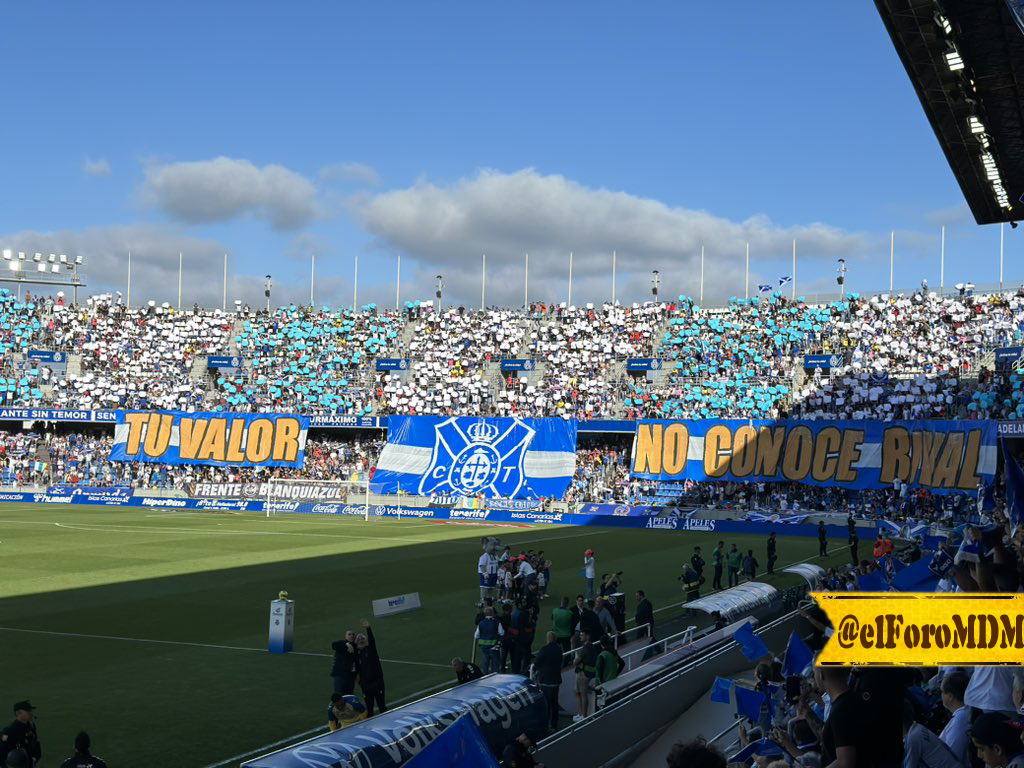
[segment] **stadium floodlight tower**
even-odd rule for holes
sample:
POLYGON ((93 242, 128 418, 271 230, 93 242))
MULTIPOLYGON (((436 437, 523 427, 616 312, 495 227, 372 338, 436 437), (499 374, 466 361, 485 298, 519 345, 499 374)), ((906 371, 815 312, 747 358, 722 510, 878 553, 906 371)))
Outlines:
POLYGON ((653 276, 651 281, 652 285, 652 292, 655 302, 659 301, 658 300, 660 283, 661 281, 658 269, 651 272, 653 276))
POLYGON ((266 307, 268 314, 270 311, 270 300, 271 296, 272 282, 271 275, 267 274, 265 277, 265 282, 264 287, 265 289, 266 307))
POLYGON ((15 282, 18 286, 18 296, 20 300, 22 284, 37 285, 54 285, 67 287, 73 289, 73 301, 77 306, 78 298, 78 288, 85 286, 77 269, 83 265, 83 257, 51 254, 47 258, 40 252, 29 255, 21 251, 15 252, 8 247, 2 250, 3 259, 7 264, 7 271, 0 274, 0 282, 15 282))

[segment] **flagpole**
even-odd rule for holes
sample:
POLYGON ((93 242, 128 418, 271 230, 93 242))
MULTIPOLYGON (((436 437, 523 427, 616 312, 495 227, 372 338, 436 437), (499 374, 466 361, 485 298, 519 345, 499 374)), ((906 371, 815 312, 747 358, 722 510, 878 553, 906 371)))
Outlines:
POLYGON ((396 276, 396 302, 395 306, 397 312, 400 307, 400 281, 401 255, 399 251, 397 255, 396 276))
POLYGON ((482 268, 481 291, 481 311, 485 310, 485 294, 486 272, 486 254, 482 254, 482 268))
POLYGON ((941 231, 940 262, 940 297, 944 290, 944 263, 945 241, 945 226, 942 224, 941 231))
POLYGON ((568 297, 567 306, 571 308, 572 302, 571 298, 572 292, 572 277, 573 257, 573 253, 574 252, 570 251, 569 258, 569 268, 568 291, 568 297))
POLYGON ((127 285, 126 304, 126 308, 130 310, 131 306, 131 253, 129 249, 128 253, 127 274, 127 285))
POLYGON ((612 269, 612 283, 611 302, 614 307, 615 302, 616 286, 616 268, 617 254, 615 250, 613 250, 612 269))
POLYGON ((699 304, 703 306, 704 288, 704 265, 705 249, 703 244, 701 247, 701 258, 700 265, 701 263, 700 276, 699 304))
POLYGON ((224 256, 223 279, 223 287, 222 310, 226 312, 227 281, 228 269, 228 256, 225 252, 224 256))
POLYGON ((313 307, 315 305, 314 294, 315 272, 315 253, 311 253, 311 271, 310 294, 310 307, 313 307))
POLYGON ((795 300, 796 296, 796 241, 794 238, 792 246, 793 253, 792 256, 792 299, 795 300))
POLYGON ((354 257, 354 284, 353 303, 352 308, 353 314, 356 314, 358 303, 357 299, 358 291, 358 253, 356 253, 354 257))
POLYGON ((1004 262, 1004 223, 1000 222, 1000 240, 999 263, 999 288, 1001 292, 1003 288, 1003 280, 1004 272, 1003 268, 1004 262))
POLYGON ((893 291, 894 283, 894 231, 891 231, 890 252, 890 284, 889 289, 890 295, 893 291))
POLYGON ((525 253, 524 266, 524 310, 528 311, 529 307, 528 296, 528 282, 529 260, 528 253, 525 253))
POLYGON ((182 293, 182 280, 183 260, 183 256, 182 252, 179 252, 178 288, 178 293, 177 308, 180 312, 181 307, 182 293))
POLYGON ((745 278, 745 299, 749 299, 749 241, 746 244, 746 255, 745 278))

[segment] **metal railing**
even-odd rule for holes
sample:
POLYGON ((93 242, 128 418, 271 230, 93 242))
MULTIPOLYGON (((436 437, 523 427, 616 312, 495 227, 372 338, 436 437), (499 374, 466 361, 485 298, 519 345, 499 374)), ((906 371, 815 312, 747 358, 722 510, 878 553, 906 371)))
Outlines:
MULTIPOLYGON (((669 643, 679 640, 674 647, 681 647, 693 644, 694 639, 693 635, 697 628, 695 625, 690 625, 683 631, 660 640, 656 640, 648 645, 635 649, 624 654, 620 657, 626 662, 626 667, 625 671, 632 671, 633 667, 633 657, 641 653, 646 654, 659 655, 665 653, 669 650, 669 643), (661 645, 661 651, 651 651, 657 648, 661 645)), ((641 657, 642 662, 646 656, 641 657)))

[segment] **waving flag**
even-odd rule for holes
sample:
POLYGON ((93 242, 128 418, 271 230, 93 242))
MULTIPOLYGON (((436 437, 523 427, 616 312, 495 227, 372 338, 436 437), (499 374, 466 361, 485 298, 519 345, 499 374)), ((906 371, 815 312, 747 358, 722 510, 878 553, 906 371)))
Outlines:
POLYGON ((783 660, 782 671, 788 677, 802 675, 805 669, 814 657, 812 651, 794 630, 789 639, 783 660))
POLYGON ((779 287, 781 287, 793 281, 791 276, 783 276, 779 278, 779 287))
POLYGON ((754 634, 752 624, 748 621, 734 633, 733 639, 740 645, 741 651, 747 659, 753 661, 770 654, 770 650, 762 639, 754 634))
POLYGON ((770 284, 759 284, 758 289, 760 293, 769 293, 773 290, 773 286, 770 284))
POLYGON ((1006 491, 1007 498, 1006 503, 1006 515, 1015 530, 1024 520, 1024 471, 1016 459, 1008 449, 1006 441, 1002 440, 1002 450, 1004 458, 1006 491))
POLYGON ((710 699, 711 701, 719 703, 729 704, 731 700, 730 694, 733 684, 731 680, 724 678, 716 677, 711 690, 710 699))
POLYGON ((765 693, 760 692, 737 685, 733 688, 735 689, 737 713, 745 717, 755 723, 759 723, 761 718, 762 710, 766 703, 767 697, 765 693))

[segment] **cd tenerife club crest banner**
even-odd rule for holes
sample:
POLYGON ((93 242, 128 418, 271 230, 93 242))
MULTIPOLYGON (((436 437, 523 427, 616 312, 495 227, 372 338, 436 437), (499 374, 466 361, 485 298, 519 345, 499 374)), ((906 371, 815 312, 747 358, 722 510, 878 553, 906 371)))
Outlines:
POLYGON ((374 490, 384 493, 402 492, 414 495, 446 494, 492 498, 534 499, 542 497, 559 499, 563 497, 575 470, 576 425, 574 421, 559 419, 478 418, 466 417, 390 416, 388 430, 388 441, 381 454, 372 483, 374 490))

